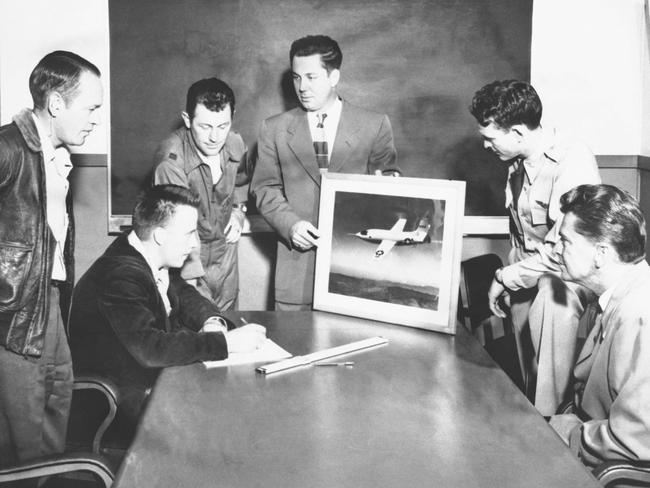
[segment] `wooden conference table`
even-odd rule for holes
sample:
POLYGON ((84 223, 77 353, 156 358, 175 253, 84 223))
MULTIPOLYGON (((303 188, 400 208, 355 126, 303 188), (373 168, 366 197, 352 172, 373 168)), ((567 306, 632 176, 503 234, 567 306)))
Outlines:
POLYGON ((255 372, 253 364, 207 369, 201 364, 164 369, 155 387, 133 443, 120 470, 114 487, 261 487, 265 488, 408 487, 596 487, 600 486, 463 326, 455 336, 319 312, 243 312, 231 315, 266 325, 268 336, 296 356, 376 336, 388 338, 389 344, 338 358, 355 362, 354 367, 303 367, 267 376, 255 372))

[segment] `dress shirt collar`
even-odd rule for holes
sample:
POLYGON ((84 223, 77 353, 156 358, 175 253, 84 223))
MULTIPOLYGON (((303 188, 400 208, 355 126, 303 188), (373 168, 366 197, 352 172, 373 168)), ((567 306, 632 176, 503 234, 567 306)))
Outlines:
POLYGON ((160 296, 163 302, 167 316, 169 316, 171 309, 170 301, 167 293, 169 285, 169 274, 167 268, 157 268, 154 264, 144 245, 133 230, 127 236, 128 243, 141 254, 149 266, 151 270, 160 296))
POLYGON ((566 155, 567 151, 567 147, 566 140, 563 141, 562 137, 558 132, 556 128, 549 128, 550 135, 547 147, 544 152, 544 156, 548 159, 556 163, 562 160, 566 155))
POLYGON ((36 115, 32 111, 32 117, 34 121, 36 127, 42 150, 45 161, 49 162, 55 158, 55 149, 50 139, 50 135, 42 125, 41 122, 36 115))
POLYGON ((309 120, 310 125, 313 123, 315 127, 318 122, 318 116, 322 114, 327 114, 327 118, 325 120, 325 126, 333 121, 338 122, 341 117, 341 110, 343 110, 343 103, 339 97, 336 97, 336 99, 326 107, 322 107, 324 109, 311 112, 307 112, 307 117, 309 120))
POLYGON ((212 184, 215 185, 219 182, 223 173, 222 165, 222 161, 223 147, 222 150, 215 156, 211 158, 207 157, 199 151, 197 151, 199 157, 203 163, 207 165, 210 169, 212 181, 212 184))
POLYGON ((336 99, 328 106, 319 111, 311 111, 307 112, 307 116, 309 121, 310 126, 316 127, 318 123, 318 116, 322 114, 327 114, 324 124, 326 128, 330 125, 336 128, 342 111, 342 102, 340 98, 336 96, 336 99))
POLYGON ((72 169, 72 165, 68 149, 63 146, 58 148, 54 148, 49 133, 35 114, 32 111, 32 117, 34 121, 40 142, 45 164, 54 161, 54 162, 57 173, 63 178, 67 178, 72 169))
MULTIPOLYGON (((231 129, 222 148, 219 153, 220 163, 222 167, 231 162, 239 164, 241 160, 241 156, 238 156, 237 150, 232 148, 234 144, 235 149, 237 146, 235 142, 234 135, 231 129)), ((184 137, 196 156, 195 158, 185 158, 185 171, 188 173, 203 164, 208 164, 202 156, 202 154, 193 139, 190 129, 184 129, 184 137)))
POLYGON ((523 164, 529 183, 531 183, 535 180, 541 169, 545 161, 556 163, 561 159, 560 154, 560 149, 557 143, 556 130, 552 127, 548 129, 541 129, 544 131, 542 135, 543 138, 542 151, 538 156, 533 159, 520 159, 519 164, 523 164))
POLYGON ((153 259, 148 254, 143 242, 139 238, 134 231, 132 231, 128 234, 127 239, 128 243, 141 254, 149 266, 155 279, 157 280, 163 274, 168 276, 168 270, 164 268, 159 268, 153 263, 153 259))
POLYGON ((611 298, 616 285, 614 285, 603 292, 598 299, 598 302, 601 310, 604 311, 606 308, 611 298))
MULTIPOLYGON (((524 184, 532 185, 539 174, 545 162, 556 164, 563 158, 566 153, 566 147, 560 142, 556 129, 552 127, 548 129, 548 134, 545 145, 545 149, 542 152, 540 157, 533 160, 525 160, 522 158, 517 158, 514 163, 509 165, 508 172, 508 180, 510 180, 511 175, 516 171, 519 166, 523 167, 526 177, 524 180, 524 184)), ((510 207, 512 203, 512 193, 509 183, 506 187, 506 208, 510 207)))
MULTIPOLYGON (((626 276, 621 278, 601 294, 598 299, 598 302, 602 311, 604 312, 617 287, 618 287, 623 283, 627 282, 628 275, 626 273, 626 276)), ((634 270, 639 270, 639 268, 648 266, 644 259, 634 265, 634 270)))

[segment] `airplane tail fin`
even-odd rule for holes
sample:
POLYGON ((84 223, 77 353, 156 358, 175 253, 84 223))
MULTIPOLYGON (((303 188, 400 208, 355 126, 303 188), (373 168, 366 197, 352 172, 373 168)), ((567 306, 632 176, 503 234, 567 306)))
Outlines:
POLYGON ((429 223, 428 219, 424 218, 419 221, 418 227, 415 232, 421 238, 420 242, 429 243, 432 241, 429 235, 429 231, 431 227, 430 223, 429 223))
POLYGON ((417 231, 421 231, 428 232, 431 226, 428 220, 429 219, 421 219, 418 224, 417 231))

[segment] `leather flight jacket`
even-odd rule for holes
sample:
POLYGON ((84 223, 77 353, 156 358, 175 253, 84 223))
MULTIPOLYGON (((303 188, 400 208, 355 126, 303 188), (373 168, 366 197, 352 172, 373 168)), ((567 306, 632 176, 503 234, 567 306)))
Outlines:
MULTIPOLYGON (((51 279, 55 242, 47 221, 45 175, 43 156, 36 126, 30 110, 24 110, 13 118, 13 123, 0 127, 0 344, 10 351, 26 356, 41 356, 49 309, 51 279)), ((61 287, 61 307, 65 319, 67 314, 66 298, 73 282, 72 244, 73 240, 71 202, 69 198, 67 204, 70 221, 64 254, 66 265, 67 280, 61 287)))

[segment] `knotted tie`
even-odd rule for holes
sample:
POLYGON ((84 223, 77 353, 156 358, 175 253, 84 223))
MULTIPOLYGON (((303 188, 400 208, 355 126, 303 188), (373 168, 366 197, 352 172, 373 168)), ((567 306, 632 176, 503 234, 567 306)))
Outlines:
POLYGON ((594 307, 595 313, 593 319, 593 324, 592 328, 597 330, 597 334, 594 338, 595 342, 597 339, 601 344, 605 337, 605 332, 602 325, 603 311, 600 305, 597 301, 594 307))
POLYGON ((512 203, 514 209, 516 212, 518 205, 518 200, 520 196, 523 186, 525 174, 524 166, 522 161, 519 161, 516 168, 510 177, 510 186, 513 200, 512 203))
POLYGON ((316 159, 320 172, 326 172, 328 167, 328 145, 324 129, 324 121, 328 114, 322 113, 324 114, 317 115, 318 119, 317 129, 319 133, 318 136, 321 139, 318 141, 314 141, 313 143, 316 155, 316 159))

